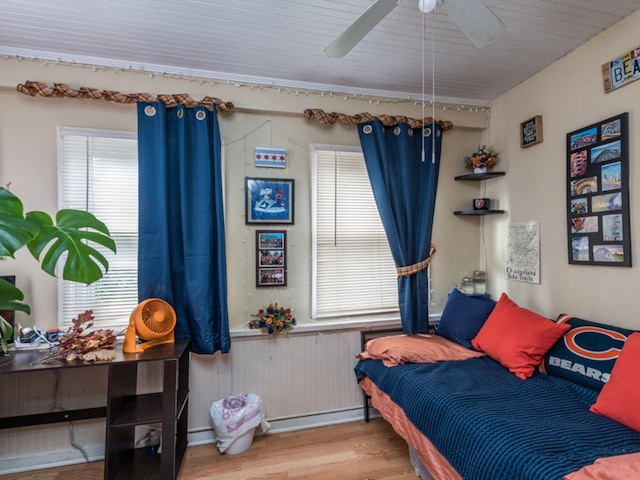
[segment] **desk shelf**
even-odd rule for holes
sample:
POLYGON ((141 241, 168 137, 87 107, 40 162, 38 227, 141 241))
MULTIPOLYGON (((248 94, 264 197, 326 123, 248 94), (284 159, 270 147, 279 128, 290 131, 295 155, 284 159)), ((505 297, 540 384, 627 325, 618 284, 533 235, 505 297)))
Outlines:
POLYGON ((109 362, 93 362, 52 360, 43 364, 40 360, 45 351, 33 350, 15 351, 7 362, 0 367, 0 375, 19 375, 31 372, 77 369, 107 369, 108 383, 106 405, 87 408, 4 417, 0 417, 0 429, 15 428, 106 417, 106 434, 104 479, 109 480, 131 480, 146 479, 175 480, 186 452, 189 393, 189 340, 176 340, 175 343, 158 345, 138 354, 124 353, 120 344, 114 351, 116 358, 109 362), (160 363, 163 368, 163 379, 160 391, 137 395, 138 366, 144 362, 160 363), (161 424, 162 454, 149 448, 135 448, 136 426, 161 424))
POLYGON ((119 414, 111 420, 110 427, 114 428, 119 427, 124 427, 162 422, 162 393, 150 393, 152 394, 137 395, 125 398, 122 403, 119 414))
POLYGON ((174 349, 174 345, 168 344, 152 347, 139 356, 149 361, 162 363, 163 369, 162 391, 142 394, 137 394, 137 374, 139 362, 123 362, 110 365, 107 416, 107 429, 105 453, 105 468, 104 479, 109 480, 151 479, 172 480, 176 479, 186 451, 189 390, 188 384, 189 370, 189 358, 188 341, 177 341, 174 349), (161 424, 161 437, 162 453, 152 448, 136 448, 136 426, 161 424))
POLYGON ((106 416, 106 407, 96 407, 92 408, 58 411, 0 418, 0 429, 10 428, 14 428, 64 422, 77 421, 98 418, 106 416))
POLYGON ((127 454, 127 460, 126 462, 114 480, 127 480, 137 478, 153 479, 162 478, 162 454, 151 448, 147 447, 143 448, 137 448, 130 450, 127 454))

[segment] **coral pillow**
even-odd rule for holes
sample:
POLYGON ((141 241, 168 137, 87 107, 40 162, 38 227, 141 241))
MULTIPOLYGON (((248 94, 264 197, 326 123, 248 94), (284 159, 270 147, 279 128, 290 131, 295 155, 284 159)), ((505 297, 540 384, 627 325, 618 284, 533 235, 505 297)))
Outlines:
POLYGON ((449 295, 436 330, 437 334, 458 343, 463 346, 470 349, 472 348, 471 341, 477 334, 497 303, 488 298, 474 297, 468 296, 462 293, 455 287, 449 295))
POLYGON ((558 324, 530 310, 520 307, 508 297, 504 292, 492 312, 477 335, 472 341, 473 347, 484 352, 489 356, 507 368, 519 378, 524 379, 531 377, 547 352, 570 327, 566 324, 558 324))
POLYGON ((637 407, 640 403, 640 384, 638 380, 638 365, 640 365, 640 333, 632 333, 626 341, 612 370, 610 379, 603 387, 595 403, 591 406, 590 411, 612 419, 640 433, 640 411, 637 407))
POLYGON ((361 359, 382 359, 384 365, 390 367, 407 363, 432 363, 441 361, 460 360, 483 357, 484 353, 471 350, 440 336, 423 334, 413 335, 402 335, 388 336, 371 339, 366 343, 364 352, 360 353, 357 357, 361 359))
POLYGON ((640 478, 640 453, 629 454, 598 458, 594 463, 584 467, 577 471, 564 476, 564 480, 631 480, 640 478))

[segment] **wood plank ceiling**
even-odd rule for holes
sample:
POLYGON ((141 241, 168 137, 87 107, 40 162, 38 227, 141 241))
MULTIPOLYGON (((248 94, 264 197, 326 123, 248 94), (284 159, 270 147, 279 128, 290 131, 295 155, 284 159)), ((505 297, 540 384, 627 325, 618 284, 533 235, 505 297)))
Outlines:
MULTIPOLYGON (((484 1, 506 25, 508 31, 495 44, 483 49, 475 49, 442 9, 423 18, 415 0, 404 0, 358 45, 344 58, 331 59, 324 56, 323 49, 371 4, 371 0, 150 0, 0 0, 0 56, 34 58, 43 60, 136 69, 157 73, 178 74, 200 79, 211 79, 332 92, 358 93, 392 98, 420 98, 424 82, 425 91, 431 93, 432 64, 435 71, 435 91, 437 101, 463 104, 488 105, 495 98, 565 55, 605 29, 640 8, 640 0, 488 0, 484 1)), ((596 70, 607 59, 593 59, 596 70)))

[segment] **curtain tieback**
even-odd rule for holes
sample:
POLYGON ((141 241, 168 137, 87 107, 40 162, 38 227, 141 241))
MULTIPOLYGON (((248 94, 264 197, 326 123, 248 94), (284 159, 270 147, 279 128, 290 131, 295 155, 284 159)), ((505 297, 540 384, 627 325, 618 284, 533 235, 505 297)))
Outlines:
POLYGON ((400 276, 408 276, 416 273, 427 268, 432 258, 436 251, 436 246, 432 243, 430 248, 429 257, 417 263, 407 266, 397 267, 397 274, 400 278, 400 276))

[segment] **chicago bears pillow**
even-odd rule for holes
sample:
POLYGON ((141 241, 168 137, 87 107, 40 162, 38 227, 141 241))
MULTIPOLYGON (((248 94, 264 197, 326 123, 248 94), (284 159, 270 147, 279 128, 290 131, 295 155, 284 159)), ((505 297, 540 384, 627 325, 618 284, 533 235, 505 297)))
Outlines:
POLYGON ((560 324, 567 324, 572 326, 549 351, 540 367, 542 372, 555 376, 568 379, 580 384, 600 391, 610 377, 611 371, 626 340, 633 331, 562 314, 555 321, 560 324))

